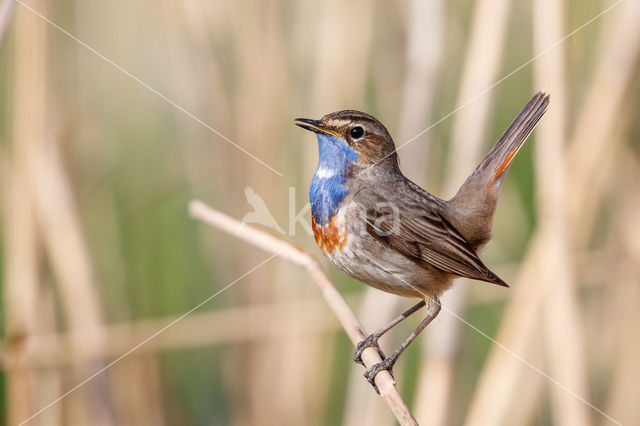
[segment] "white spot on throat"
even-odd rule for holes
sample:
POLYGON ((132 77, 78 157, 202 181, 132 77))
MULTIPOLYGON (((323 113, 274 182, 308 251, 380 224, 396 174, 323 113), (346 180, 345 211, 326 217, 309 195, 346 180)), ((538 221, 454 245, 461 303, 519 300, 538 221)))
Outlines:
POLYGON ((321 167, 319 168, 318 168, 315 174, 316 177, 320 179, 324 179, 332 177, 336 175, 337 174, 337 170, 325 167, 321 167))

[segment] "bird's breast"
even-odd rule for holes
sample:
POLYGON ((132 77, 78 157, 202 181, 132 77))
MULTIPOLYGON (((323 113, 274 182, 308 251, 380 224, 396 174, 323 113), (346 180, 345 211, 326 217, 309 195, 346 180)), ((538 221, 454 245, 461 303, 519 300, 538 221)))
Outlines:
POLYGON ((334 265, 350 276, 368 285, 386 292, 411 297, 424 297, 421 291, 430 292, 429 286, 439 286, 439 276, 434 276, 401 254, 381 244, 366 233, 352 232, 359 227, 354 227, 352 222, 355 218, 347 205, 340 208, 334 216, 324 225, 319 225, 312 216, 312 228, 316 242, 323 253, 334 265))
POLYGON ((312 228, 316 242, 325 255, 333 261, 345 247, 349 239, 343 219, 341 215, 335 214, 324 226, 316 222, 315 218, 312 215, 312 228))

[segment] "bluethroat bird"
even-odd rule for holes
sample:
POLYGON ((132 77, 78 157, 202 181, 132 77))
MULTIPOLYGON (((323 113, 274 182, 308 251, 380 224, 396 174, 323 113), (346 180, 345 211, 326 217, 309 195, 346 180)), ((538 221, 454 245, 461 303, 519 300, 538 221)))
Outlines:
POLYGON ((438 297, 460 276, 508 287, 506 283, 484 265, 477 253, 490 241, 494 214, 502 183, 516 154, 547 109, 550 96, 540 91, 526 105, 452 199, 444 200, 436 197, 405 177, 400 169, 393 139, 385 127, 375 117, 359 111, 348 110, 331 113, 318 120, 299 118, 294 123, 317 134, 319 150, 318 166, 312 180, 309 192, 312 216, 312 227, 317 245, 333 264, 350 276, 374 288, 401 296, 420 298, 420 302, 358 344, 353 360, 362 363, 360 356, 366 347, 376 347, 384 360, 365 371, 365 376, 372 385, 377 372, 391 369, 404 350, 437 315, 441 306, 438 297), (427 316, 392 355, 385 358, 378 345, 378 339, 391 328, 426 304, 427 316))

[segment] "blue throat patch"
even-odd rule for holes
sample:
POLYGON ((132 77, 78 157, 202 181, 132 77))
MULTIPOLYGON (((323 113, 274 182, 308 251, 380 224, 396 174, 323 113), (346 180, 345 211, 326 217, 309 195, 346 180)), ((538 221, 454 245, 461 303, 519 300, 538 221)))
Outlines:
POLYGON ((339 203, 349 192, 346 182, 346 174, 350 166, 358 160, 358 155, 343 139, 319 132, 318 136, 319 156, 318 167, 312 180, 309 194, 313 219, 319 226, 326 226, 337 211, 339 203))

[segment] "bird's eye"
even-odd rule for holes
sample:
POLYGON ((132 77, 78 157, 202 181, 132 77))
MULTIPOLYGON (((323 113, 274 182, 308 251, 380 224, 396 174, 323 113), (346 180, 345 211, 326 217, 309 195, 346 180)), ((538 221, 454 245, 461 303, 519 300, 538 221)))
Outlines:
POLYGON ((350 131, 350 134, 351 138, 355 140, 360 138, 362 137, 364 133, 364 129, 360 126, 355 126, 357 127, 353 127, 350 131))

